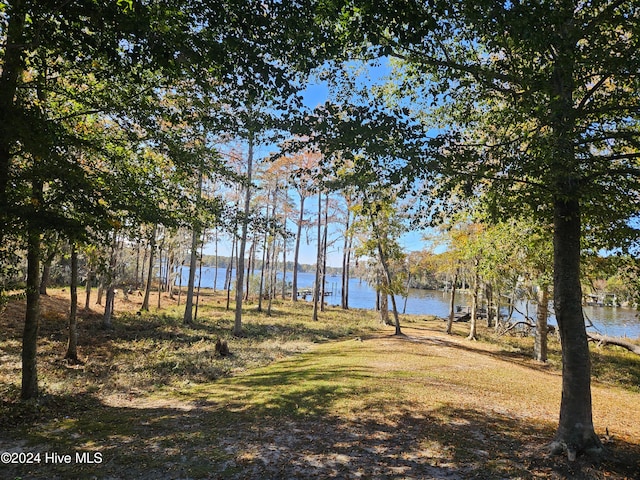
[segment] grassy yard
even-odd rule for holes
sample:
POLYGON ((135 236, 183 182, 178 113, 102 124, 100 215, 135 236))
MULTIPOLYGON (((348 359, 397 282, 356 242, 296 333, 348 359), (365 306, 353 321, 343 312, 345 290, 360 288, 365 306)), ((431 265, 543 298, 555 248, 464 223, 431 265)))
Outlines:
POLYGON ((44 298, 39 359, 42 398, 36 403, 19 403, 21 304, 12 304, 0 317, 0 361, 0 452, 29 453, 34 464, 0 464, 0 478, 45 479, 63 478, 146 479, 172 478, 273 479, 280 478, 541 479, 640 479, 640 358, 617 348, 594 348, 594 422, 607 447, 606 454, 597 461, 582 458, 570 464, 564 457, 549 456, 546 449, 556 427, 560 398, 558 342, 552 342, 550 363, 544 366, 530 360, 531 338, 496 337, 484 330, 478 343, 464 340, 466 325, 458 324, 453 336, 445 335, 443 321, 429 317, 404 317, 404 337, 392 336, 393 328, 380 326, 373 312, 328 309, 319 322, 312 322, 310 305, 278 301, 271 316, 257 312, 255 303, 246 306, 244 338, 230 337, 233 313, 224 309, 225 298, 209 294, 194 326, 182 326, 180 307, 166 297, 161 311, 136 315, 139 298, 119 299, 113 331, 100 330, 98 308, 83 314, 80 326, 81 365, 69 365, 64 360, 66 293, 59 290, 44 298), (228 342, 232 355, 223 358, 215 355, 214 345, 218 337, 228 342))

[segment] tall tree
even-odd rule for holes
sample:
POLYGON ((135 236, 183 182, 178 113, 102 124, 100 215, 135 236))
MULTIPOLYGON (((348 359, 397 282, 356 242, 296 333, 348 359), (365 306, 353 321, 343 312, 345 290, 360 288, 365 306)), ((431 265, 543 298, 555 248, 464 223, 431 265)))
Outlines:
MULTIPOLYGON (((188 284, 185 305, 185 309, 183 317, 183 323, 188 325, 193 323, 193 302, 195 283, 195 278, 197 266, 197 250, 201 235, 199 225, 195 224, 192 229, 191 243, 189 259, 189 267, 188 284)), ((198 179, 198 189, 201 190, 202 186, 202 175, 200 172, 198 179)))
MULTIPOLYGON (((638 238, 628 219, 638 213, 637 203, 625 200, 638 197, 640 186, 638 113, 640 100, 637 94, 640 69, 640 55, 637 42, 640 25, 637 2, 601 0, 590 2, 563 0, 555 2, 495 2, 474 0, 454 3, 441 1, 395 3, 380 8, 367 1, 346 4, 342 11, 355 38, 376 45, 374 54, 392 55, 406 62, 408 75, 403 85, 416 85, 417 97, 456 105, 448 132, 431 141, 430 163, 415 162, 412 177, 430 172, 433 184, 442 187, 443 198, 453 184, 463 184, 470 195, 482 191, 495 213, 533 215, 553 225, 554 263, 554 301, 563 351, 563 383, 559 422, 552 450, 566 453, 571 461, 580 453, 601 452, 601 445, 593 427, 590 381, 590 358, 581 305, 580 264, 582 235, 607 235, 621 246, 638 238), (493 126, 489 136, 475 128, 493 126), (626 238, 611 233, 625 231, 626 238)), ((440 200, 432 205, 437 210, 447 205, 440 200)))
MULTIPOLYGON (((403 290, 402 280, 392 271, 392 261, 399 261, 404 256, 398 241, 403 230, 401 216, 393 204, 393 195, 379 190, 374 192, 368 191, 361 191, 362 201, 354 210, 357 216, 354 222, 354 228, 365 231, 367 239, 363 241, 359 249, 359 253, 376 258, 381 275, 381 281, 378 289, 381 297, 381 304, 386 305, 390 297, 394 317, 395 335, 402 335, 398 309, 395 296, 403 290)), ((382 309, 384 315, 387 307, 382 309)))
POLYGON ((346 310, 349 309, 349 288, 351 261, 353 242, 353 234, 351 226, 351 218, 353 202, 352 195, 346 188, 343 192, 345 203, 345 209, 343 243, 343 254, 341 280, 341 308, 346 310))
MULTIPOLYGON (((87 138, 77 126, 77 120, 91 118, 112 130, 120 128, 130 137, 143 136, 139 141, 149 142, 159 118, 153 113, 160 107, 158 97, 187 79, 191 81, 193 97, 206 98, 211 85, 249 93, 254 96, 267 92, 284 98, 299 87, 298 70, 306 71, 329 51, 322 41, 328 38, 317 23, 293 2, 243 0, 229 3, 210 0, 177 2, 162 4, 121 0, 110 2, 81 1, 67 2, 12 0, 0 4, 0 243, 0 262, 5 263, 12 255, 5 247, 18 236, 33 248, 32 263, 38 263, 35 232, 66 224, 63 209, 39 208, 24 208, 29 202, 31 181, 37 179, 51 200, 47 206, 59 207, 65 197, 52 198, 48 188, 57 184, 57 191, 75 199, 76 206, 99 211, 94 217, 119 223, 118 215, 104 215, 103 201, 108 203, 119 183, 106 181, 91 168, 82 168, 66 150, 73 145, 80 150, 104 150, 106 143, 87 138), (67 183, 69 170, 75 170, 78 179, 84 178, 83 189, 75 189, 74 181, 67 183), (33 162, 33 168, 22 168, 25 160, 33 162), (29 225, 35 226, 32 235, 28 234, 29 225)), ((122 204, 133 211, 137 198, 132 194, 122 204)), ((37 329, 29 327, 29 341, 35 341, 37 329)), ((141 181, 136 193, 147 192, 141 181)), ((174 116, 189 115, 188 111, 176 111, 174 116)), ((112 160, 122 152, 111 149, 112 160)), ((26 348, 34 353, 35 344, 26 348)))
POLYGON ((71 241, 70 245, 71 253, 71 272, 70 295, 70 308, 68 322, 68 340, 66 353, 64 358, 74 363, 78 363, 78 354, 77 347, 78 343, 77 324, 77 310, 78 300, 77 296, 78 278, 78 260, 77 247, 74 241, 71 241))
POLYGON ((156 249, 156 245, 158 229, 158 224, 155 223, 149 234, 149 239, 148 243, 149 249, 149 254, 148 256, 149 260, 147 276, 142 305, 141 306, 141 310, 145 311, 149 311, 150 297, 154 275, 153 274, 155 266, 156 249))
MULTIPOLYGON (((26 295, 27 305, 24 325, 22 349, 22 378, 21 399, 26 400, 38 397, 37 355, 37 338, 39 326, 40 305, 39 282, 41 233, 33 221, 28 224, 27 235, 27 276, 26 295)), ((41 204, 42 189, 35 184, 33 192, 34 205, 41 204)))
POLYGON ((252 184, 255 138, 256 133, 253 128, 249 127, 247 131, 248 134, 247 139, 248 146, 246 164, 246 172, 245 177, 243 206, 241 220, 241 231, 237 257, 235 303, 235 318, 233 330, 233 335, 240 336, 243 334, 242 325, 242 311, 244 282, 244 273, 245 255, 249 222, 252 192, 253 185, 252 184))
POLYGON ((304 151, 294 155, 282 157, 278 160, 288 167, 288 180, 295 190, 299 198, 298 211, 298 217, 296 221, 296 228, 294 252, 292 276, 292 287, 291 298, 294 302, 298 301, 298 270, 300 250, 303 228, 309 224, 305 219, 305 201, 312 195, 314 170, 318 167, 320 158, 317 153, 310 151, 304 151))
POLYGON ((324 302, 324 298, 321 298, 322 291, 321 282, 324 282, 324 274, 322 270, 322 223, 322 195, 323 191, 319 186, 317 194, 318 201, 317 202, 317 237, 316 260, 315 276, 313 292, 313 309, 312 318, 315 322, 319 319, 318 314, 320 302, 324 302))

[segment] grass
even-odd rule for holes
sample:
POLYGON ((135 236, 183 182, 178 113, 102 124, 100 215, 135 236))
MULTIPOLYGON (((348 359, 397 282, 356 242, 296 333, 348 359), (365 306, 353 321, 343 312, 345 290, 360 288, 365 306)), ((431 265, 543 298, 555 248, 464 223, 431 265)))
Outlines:
POLYGON ((530 360, 531 338, 495 337, 483 329, 480 342, 465 341, 466 325, 456 324, 453 336, 444 335, 444 322, 422 317, 403 317, 405 337, 392 336, 393 329, 380 326, 373 312, 328 309, 318 322, 311 321, 310 305, 278 302, 271 318, 248 304, 245 313, 245 337, 231 337, 233 312, 225 311, 223 299, 210 294, 194 326, 182 326, 180 309, 167 298, 162 311, 136 315, 136 299, 119 303, 113 331, 100 330, 97 312, 88 312, 80 323, 80 351, 86 363, 76 366, 63 363, 65 294, 58 290, 45 300, 39 358, 41 384, 45 393, 38 402, 18 403, 20 305, 12 305, 0 319, 9 335, 0 341, 0 424, 4 425, 0 451, 99 452, 103 461, 97 464, 7 466, 5 478, 447 478, 638 478, 640 453, 640 358, 618 349, 594 347, 594 421, 599 434, 609 431, 607 456, 595 462, 585 458, 571 464, 563 457, 549 457, 544 448, 553 436, 560 399, 559 351, 556 341, 550 344, 551 363, 544 366, 530 360), (214 353, 216 339, 228 340, 232 356, 221 358, 214 353))
MULTIPOLYGON (((231 337, 234 314, 217 305, 218 299, 208 299, 214 303, 200 307, 200 320, 189 326, 182 324, 179 306, 171 306, 159 313, 144 313, 137 315, 135 309, 120 314, 111 331, 101 330, 99 315, 94 313, 85 317, 79 324, 80 352, 85 354, 85 364, 78 368, 71 367, 60 358, 66 344, 64 296, 52 294, 46 301, 45 314, 41 326, 40 377, 47 393, 63 395, 87 388, 93 393, 132 394, 149 391, 159 387, 173 388, 186 382, 193 383, 209 382, 245 369, 269 363, 279 358, 306 350, 313 344, 350 335, 357 335, 375 328, 375 319, 361 318, 339 311, 326 315, 322 323, 312 322, 306 308, 296 308, 289 302, 276 304, 273 316, 256 312, 252 305, 247 308, 244 339, 231 337), (217 356, 214 347, 217 338, 225 340, 229 343, 232 355, 224 358, 217 356)), ((14 362, 1 368, 2 384, 17 387, 19 376, 19 357, 15 356, 20 350, 18 321, 13 321, 12 338, 3 345, 3 349, 13 354, 14 362)))

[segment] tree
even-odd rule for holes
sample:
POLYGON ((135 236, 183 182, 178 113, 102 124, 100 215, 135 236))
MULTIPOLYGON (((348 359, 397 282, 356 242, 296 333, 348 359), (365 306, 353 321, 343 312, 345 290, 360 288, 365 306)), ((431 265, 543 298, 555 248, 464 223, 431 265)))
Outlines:
POLYGON ((70 245, 71 251, 71 273, 70 296, 70 309, 68 321, 68 341, 66 353, 64 358, 72 362, 77 363, 79 359, 78 358, 77 346, 78 342, 77 327, 77 297, 78 275, 78 257, 76 244, 72 241, 70 245))
MULTIPOLYGON (((72 146, 80 152, 101 151, 100 159, 114 160, 122 155, 127 140, 152 144, 150 132, 156 131, 160 96, 188 80, 193 98, 206 98, 211 87, 223 85, 230 90, 287 97, 299 87, 298 72, 305 71, 328 54, 329 46, 312 48, 313 43, 319 46, 328 38, 313 18, 308 18, 302 9, 290 2, 245 0, 229 3, 207 0, 162 4, 122 0, 107 2, 84 1, 62 2, 15 0, 0 4, 0 167, 0 260, 3 264, 13 258, 4 247, 19 239, 31 248, 31 264, 40 264, 39 233, 70 223, 60 205, 65 197, 52 198, 49 188, 57 184, 56 192, 69 194, 72 203, 106 222, 118 222, 116 205, 104 209, 100 202, 111 203, 116 183, 103 180, 102 168, 92 169, 80 164, 81 155, 69 155, 72 146), (108 130, 124 133, 123 144, 108 149, 103 135, 90 138, 77 125, 88 119, 108 130), (41 190, 46 193, 47 207, 23 208, 39 196, 41 190), (74 180, 82 179, 82 189, 74 189, 75 183, 67 183, 70 169, 75 172, 74 180)), ((29 295, 30 306, 26 342, 35 342, 37 338, 37 296, 29 295)), ((34 344, 26 346, 30 363, 35 363, 34 344)), ((188 115, 189 111, 173 111, 174 116, 188 115)), ((129 207, 137 204, 135 196, 131 194, 129 207)), ((30 388, 28 395, 37 396, 37 389, 30 388)), ((29 366, 24 373, 36 371, 29 366)))
POLYGON ((352 196, 348 189, 343 189, 342 193, 344 198, 345 208, 343 242, 343 255, 341 281, 341 308, 346 310, 349 309, 349 286, 351 262, 353 243, 353 232, 351 227, 353 200, 352 196))
POLYGON ((52 232, 51 238, 46 239, 44 242, 46 249, 43 260, 43 265, 41 277, 40 290, 40 295, 47 295, 47 288, 49 284, 51 269, 51 265, 56 255, 58 255, 60 248, 60 240, 58 237, 57 232, 52 232))
MULTIPOLYGON (((24 326, 22 348, 22 372, 21 399, 26 400, 38 397, 38 383, 36 354, 39 317, 40 296, 39 291, 40 247, 40 232, 31 221, 28 227, 27 246, 27 275, 26 294, 27 306, 24 326)), ((35 189, 34 198, 39 199, 41 192, 35 189)))
POLYGON ((365 230, 367 239, 363 241, 359 249, 359 254, 371 256, 377 259, 380 267, 381 281, 378 289, 380 293, 382 306, 381 313, 384 321, 386 315, 387 298, 391 299, 395 330, 395 335, 402 335, 398 310, 395 296, 403 290, 402 280, 392 273, 391 261, 399 261, 403 259, 403 254, 398 241, 403 230, 398 211, 393 204, 393 196, 386 192, 381 194, 366 191, 360 192, 363 201, 354 209, 355 213, 354 227, 358 230, 365 230))
MULTIPOLYGON (((368 1, 346 4, 341 12, 356 40, 368 39, 376 55, 393 55, 406 62, 408 75, 402 85, 415 84, 418 96, 455 107, 449 130, 431 141, 430 162, 415 162, 411 176, 431 174, 431 187, 440 186, 443 199, 452 185, 464 185, 470 195, 482 191, 496 214, 527 214, 553 224, 554 264, 554 301, 563 351, 563 386, 558 429, 552 446, 554 453, 564 451, 572 461, 578 454, 602 451, 593 427, 590 382, 590 359, 581 305, 580 262, 582 235, 604 235, 623 246, 638 238, 628 219, 638 213, 637 204, 623 199, 638 198, 640 171, 638 167, 638 85, 640 58, 636 40, 639 27, 636 1, 602 1, 588 2, 562 1, 539 3, 473 1, 465 2, 393 2, 383 8, 368 1), (493 125, 490 135, 479 134, 475 127, 493 125)), ((431 205, 439 211, 447 204, 441 200, 431 205)))
POLYGON ((459 282, 467 276, 471 277, 473 281, 473 289, 472 304, 470 312, 470 330, 468 338, 475 341, 477 337, 476 323, 477 318, 479 279, 480 251, 482 247, 480 239, 484 226, 472 221, 467 211, 462 211, 457 215, 450 217, 447 224, 440 225, 446 245, 446 251, 440 255, 438 263, 440 271, 453 276, 451 283, 451 295, 447 325, 447 333, 451 334, 456 311, 455 306, 456 294, 459 282))
POLYGON ((298 270, 300 247, 302 236, 302 231, 307 223, 305 219, 305 200, 311 196, 313 187, 313 170, 319 165, 319 154, 309 151, 303 152, 294 155, 281 157, 280 162, 289 167, 289 181, 299 196, 298 217, 296 221, 296 229, 292 277, 292 289, 291 298, 294 302, 298 301, 298 270))
MULTIPOLYGON (((318 198, 317 205, 317 241, 316 256, 315 277, 313 291, 313 308, 312 319, 317 322, 318 318, 319 303, 324 302, 324 298, 322 296, 322 290, 321 286, 324 282, 324 273, 322 269, 322 258, 323 254, 322 243, 322 198, 323 190, 321 186, 318 186, 317 197, 318 198)), ((324 195, 328 195, 326 191, 324 195)))
POLYGON ((259 96, 250 92, 243 95, 238 94, 239 99, 233 110, 234 123, 231 133, 236 138, 240 138, 246 141, 247 147, 245 171, 241 174, 244 195, 240 215, 240 232, 237 259, 235 320, 233 330, 234 335, 239 336, 243 335, 242 326, 242 305, 244 294, 245 257, 251 210, 251 201, 254 189, 255 151, 258 146, 267 142, 277 136, 279 130, 282 126, 282 117, 286 115, 290 107, 283 98, 263 92, 259 96))
POLYGON ((246 169, 246 175, 244 189, 244 193, 239 251, 237 257, 238 261, 236 271, 236 295, 235 318, 233 333, 236 336, 242 336, 242 314, 244 267, 245 256, 251 201, 251 191, 253 187, 252 182, 254 154, 255 137, 256 133, 251 127, 247 130, 248 134, 247 139, 248 145, 246 169))
POLYGON ((538 361, 547 362, 547 345, 549 305, 553 280, 553 252, 552 235, 548 228, 525 221, 520 221, 513 224, 510 229, 514 234, 511 238, 515 238, 519 245, 518 250, 523 251, 519 258, 525 268, 525 273, 531 277, 537 290, 537 298, 536 327, 534 346, 534 358, 538 361))
POLYGON ((451 219, 446 228, 449 239, 447 253, 444 258, 444 268, 455 271, 452 286, 452 292, 447 330, 450 335, 455 314, 454 310, 456 289, 459 278, 465 273, 470 277, 472 289, 472 302, 469 313, 470 317, 470 326, 468 340, 477 340, 477 323, 479 312, 479 295, 484 280, 482 276, 486 251, 485 236, 485 225, 473 220, 467 211, 451 219))
POLYGON ((148 256, 149 260, 147 277, 144 291, 143 300, 141 307, 141 311, 149 311, 150 295, 152 287, 153 277, 154 279, 153 273, 155 265, 156 244, 158 228, 158 224, 155 223, 149 234, 148 242, 149 248, 149 254, 148 256))
MULTIPOLYGON (((201 228, 197 219, 193 224, 190 250, 188 283, 185 308, 183 319, 183 323, 188 325, 193 323, 193 301, 195 280, 195 276, 197 265, 197 249, 200 238, 201 228)), ((196 202, 200 201, 202 195, 203 179, 203 174, 202 169, 199 169, 197 176, 197 189, 196 202)))

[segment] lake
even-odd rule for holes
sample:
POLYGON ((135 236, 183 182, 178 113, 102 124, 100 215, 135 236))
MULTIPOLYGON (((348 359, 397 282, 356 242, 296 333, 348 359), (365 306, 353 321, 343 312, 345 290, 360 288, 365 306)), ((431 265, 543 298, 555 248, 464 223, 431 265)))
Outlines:
MULTIPOLYGON (((595 327, 588 329, 596 333, 619 337, 640 338, 640 321, 637 310, 631 308, 586 306, 583 313, 589 318, 595 327)), ((446 318, 449 311, 450 293, 442 291, 411 289, 406 304, 406 314, 433 315, 446 318)), ((349 285, 349 306, 353 308, 374 309, 376 300, 375 291, 367 283, 356 278, 351 278, 349 285)), ((341 293, 341 278, 336 276, 326 278, 326 290, 332 293, 324 299, 330 305, 340 305, 341 293)), ((306 272, 298 272, 298 289, 312 288, 315 274, 306 272)), ((202 288, 214 288, 215 268, 203 268, 202 288)), ((470 305, 470 296, 464 293, 457 293, 455 305, 470 305)), ((218 269, 217 283, 216 287, 221 290, 224 286, 225 269, 218 269)), ((520 312, 527 312, 527 302, 520 302, 516 307, 520 312)), ((528 316, 534 316, 536 307, 534 303, 528 305, 528 316)), ((401 313, 405 300, 401 297, 397 297, 396 302, 401 313)), ((188 268, 184 268, 182 286, 186 285, 188 277, 188 268)), ((513 319, 524 319, 523 313, 514 312, 513 319)), ((555 319, 552 315, 549 320, 549 324, 556 325, 555 319)), ((287 281, 291 281, 291 272, 287 272, 287 281)))

